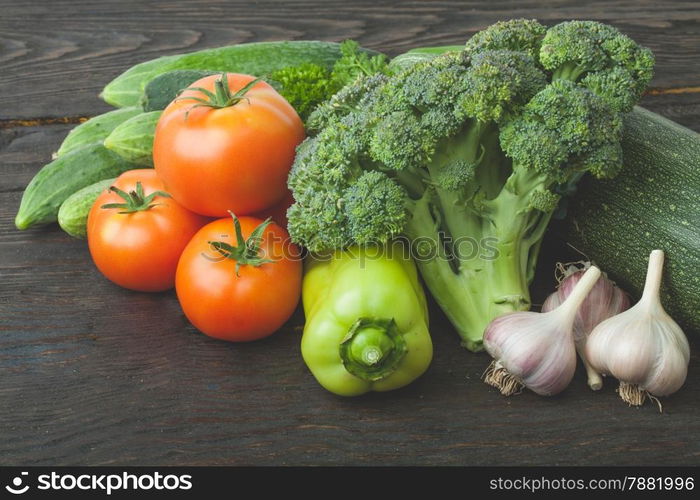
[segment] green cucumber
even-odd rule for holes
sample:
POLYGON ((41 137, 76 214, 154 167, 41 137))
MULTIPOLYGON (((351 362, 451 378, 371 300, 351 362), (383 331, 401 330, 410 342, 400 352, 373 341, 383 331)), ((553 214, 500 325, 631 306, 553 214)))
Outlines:
POLYGON ((60 205, 73 193, 100 180, 116 177, 123 172, 135 168, 133 164, 128 162, 113 152, 105 148, 100 141, 80 148, 60 156, 55 160, 41 168, 28 185, 23 194, 19 209, 15 219, 16 228, 23 230, 33 226, 50 223, 56 221, 60 205))
POLYGON ((71 130, 66 137, 57 152, 55 153, 54 158, 91 143, 98 142, 105 139, 113 129, 121 123, 134 116, 142 112, 139 107, 128 107, 111 111, 94 117, 82 123, 71 130))
POLYGON ((106 148, 122 157, 124 159, 136 165, 150 167, 154 166, 152 157, 155 129, 162 111, 153 111, 140 114, 128 120, 116 127, 108 137, 103 141, 106 148))
POLYGON ((148 82, 160 74, 177 69, 192 69, 207 70, 219 72, 224 71, 250 74, 256 76, 267 74, 282 68, 307 63, 314 63, 330 69, 336 60, 341 57, 340 44, 331 42, 311 41, 280 41, 278 42, 255 42, 202 50, 189 53, 162 57, 135 65, 110 82, 102 91, 101 96, 106 102, 117 107, 136 106, 148 82))
POLYGON ((76 238, 86 238, 87 223, 88 215, 92 206, 99 195, 110 187, 117 178, 109 178, 111 179, 102 180, 81 189, 69 196, 61 205, 57 214, 59 226, 68 234, 76 238))
POLYGON ((625 117, 623 137, 624 168, 615 179, 604 181, 586 178, 580 183, 576 194, 570 202, 565 229, 566 240, 603 269, 624 289, 639 297, 644 286, 648 257, 652 249, 662 249, 666 255, 662 293, 662 305, 682 327, 700 332, 700 195, 700 135, 693 131, 638 106, 625 117))
POLYGON ((464 49, 464 45, 456 45, 452 46, 423 47, 412 49, 407 52, 394 57, 389 63, 389 67, 393 72, 397 72, 419 62, 429 61, 435 57, 446 52, 460 51, 464 49))
POLYGON ((218 72, 203 70, 174 70, 160 75, 151 80, 146 86, 140 100, 143 111, 147 112, 160 110, 164 110, 171 101, 176 98, 180 91, 188 87, 194 82, 206 76, 219 73, 218 72))

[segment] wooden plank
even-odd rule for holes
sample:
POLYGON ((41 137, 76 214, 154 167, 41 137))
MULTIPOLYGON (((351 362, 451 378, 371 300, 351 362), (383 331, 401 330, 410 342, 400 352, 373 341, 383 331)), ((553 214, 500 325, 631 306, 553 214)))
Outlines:
POLYGON ((652 95, 647 95, 642 98, 640 104, 648 109, 674 121, 697 132, 700 132, 700 92, 689 92, 687 93, 667 93, 652 95))
POLYGON ((2 175, 0 179, 0 192, 23 190, 36 172, 41 166, 51 161, 52 152, 56 151, 67 134, 75 125, 71 124, 54 125, 27 127, 0 128, 0 164, 2 168, 2 175))
MULTIPOLYGON (((700 430, 697 342, 694 342, 689 381, 680 393, 664 400, 666 413, 660 415, 653 406, 633 410, 619 401, 610 382, 600 394, 587 390, 582 370, 562 396, 546 399, 527 393, 506 400, 478 380, 489 358, 464 351, 440 312, 433 307, 431 329, 435 344, 435 359, 427 374, 413 385, 397 392, 343 400, 320 389, 304 366, 298 348, 302 318, 300 310, 284 329, 265 341, 236 345, 210 340, 186 324, 173 293, 148 295, 124 291, 102 279, 91 265, 84 245, 50 230, 32 235, 31 253, 17 243, 2 243, 3 263, 0 296, 2 335, 0 394, 0 463, 45 464, 446 464, 696 464, 700 445, 695 438, 700 430)), ((1 194, 0 203, 5 207, 8 195, 1 194)))
POLYGON ((353 37, 365 45, 395 55, 415 46, 461 43, 474 32, 498 20, 520 17, 538 18, 547 25, 573 18, 598 20, 613 24, 655 52, 658 62, 653 87, 679 88, 697 85, 700 80, 700 68, 697 64, 697 48, 700 44, 700 4, 692 1, 657 2, 628 0, 581 2, 571 1, 541 2, 535 0, 478 2, 446 1, 433 2, 399 1, 378 2, 360 1, 231 2, 220 0, 203 3, 183 0, 88 2, 76 0, 48 0, 26 3, 0 0, 0 65, 0 120, 26 118, 94 115, 110 109, 96 96, 107 82, 134 64, 160 56, 237 43, 266 40, 299 39, 340 40, 353 37))
MULTIPOLYGON (((317 386, 303 365, 298 348, 300 330, 286 328, 266 341, 233 346, 208 339, 186 324, 172 293, 153 295, 129 293, 109 284, 92 269, 83 246, 66 238, 46 244, 54 237, 50 231, 37 236, 33 257, 13 247, 13 269, 3 268, 3 332, 0 389, 0 412, 0 463, 47 464, 491 464, 696 464, 700 445, 688 436, 698 436, 698 364, 696 344, 688 383, 682 391, 664 401, 666 412, 660 416, 652 405, 636 411, 619 402, 610 383, 600 395, 588 391, 581 371, 565 394, 548 400, 528 393, 506 400, 478 380, 489 360, 484 354, 474 355, 460 349, 455 335, 434 307, 431 329, 437 351, 429 372, 411 387, 392 393, 347 400, 330 395, 317 386)), ((301 324, 300 312, 289 325, 301 324)))
MULTIPOLYGON (((673 397, 665 398, 663 415, 651 405, 633 410, 620 401, 609 381, 601 393, 589 392, 580 366, 571 387, 558 397, 546 399, 527 392, 507 400, 478 380, 489 362, 488 355, 465 352, 443 314, 431 303, 431 328, 436 354, 429 371, 415 383, 399 391, 350 399, 336 397, 318 386, 300 358, 299 344, 303 315, 300 309, 281 331, 261 342, 234 345, 208 339, 187 323, 172 292, 156 294, 132 293, 110 284, 93 267, 85 243, 68 237, 55 227, 19 232, 11 224, 24 185, 58 146, 69 125, 39 127, 20 127, 0 131, 0 324, 0 465, 131 464, 168 465, 292 465, 315 464, 356 465, 581 465, 700 464, 700 372, 698 336, 691 335, 692 357, 687 385, 673 397)), ((536 303, 552 288, 552 262, 569 256, 554 233, 549 234, 533 290, 536 303)), ((686 106, 688 96, 648 97, 647 107, 673 111, 677 117, 697 126, 697 104, 686 106)))

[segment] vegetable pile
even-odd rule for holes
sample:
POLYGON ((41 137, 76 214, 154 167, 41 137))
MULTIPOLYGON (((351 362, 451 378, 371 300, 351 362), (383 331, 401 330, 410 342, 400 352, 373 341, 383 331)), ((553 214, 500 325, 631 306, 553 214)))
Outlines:
MULTIPOLYGON (((564 391, 574 377, 577 350, 584 363, 592 390, 602 388, 602 374, 619 378, 621 399, 633 406, 677 391, 685 380, 690 351, 682 330, 662 309, 659 293, 664 252, 641 241, 615 250, 636 265, 605 270, 636 283, 644 264, 639 254, 652 251, 643 299, 630 309, 630 297, 591 262, 560 266, 559 286, 539 312, 532 312, 529 288, 549 221, 588 194, 606 206, 597 187, 620 174, 634 177, 641 169, 636 138, 647 136, 635 116, 642 114, 670 138, 682 137, 687 152, 698 150, 698 135, 635 107, 653 76, 654 54, 611 26, 591 21, 567 21, 548 28, 533 20, 501 21, 472 36, 463 46, 418 48, 390 60, 349 40, 340 44, 310 41, 251 43, 159 58, 136 65, 107 85, 100 96, 118 109, 90 119, 70 132, 54 157, 27 186, 15 221, 19 230, 56 221, 71 236, 86 237, 95 266, 115 284, 141 292, 174 289, 186 317, 201 332, 225 341, 252 341, 273 334, 291 317, 301 298, 306 318, 300 353, 313 376, 326 390, 345 396, 396 389, 412 382, 426 371, 433 357, 424 284, 452 323, 464 346, 473 351, 485 349, 494 359, 483 380, 509 396, 527 388, 543 396, 564 391), (632 360, 630 352, 647 353, 632 360)), ((639 208, 621 185, 607 194, 617 207, 604 222, 587 216, 583 241, 626 221, 614 218, 639 208)), ((659 241, 671 258, 672 284, 685 283, 675 263, 678 254, 697 259, 700 236, 696 225, 680 238, 659 241)), ((697 293, 691 292, 675 311, 688 325, 697 320, 697 293)), ((671 163, 665 167, 668 183, 685 178, 671 163)))
POLYGON ((470 350, 480 350, 485 325, 495 317, 506 312, 530 309, 528 285, 533 278, 542 237, 563 191, 573 185, 586 171, 599 178, 613 178, 622 167, 621 112, 631 110, 651 78, 654 59, 649 50, 641 47, 612 27, 590 22, 565 22, 547 30, 535 21, 518 20, 496 24, 472 37, 461 52, 449 52, 424 63, 417 63, 388 77, 380 74, 359 79, 313 111, 307 123, 313 136, 300 147, 289 180, 296 202, 288 212, 291 237, 315 252, 356 244, 388 241, 402 234, 414 241, 427 241, 433 244, 417 262, 425 282, 470 350), (492 252, 495 258, 484 258, 485 252, 492 252), (473 258, 475 244, 480 258, 473 258))

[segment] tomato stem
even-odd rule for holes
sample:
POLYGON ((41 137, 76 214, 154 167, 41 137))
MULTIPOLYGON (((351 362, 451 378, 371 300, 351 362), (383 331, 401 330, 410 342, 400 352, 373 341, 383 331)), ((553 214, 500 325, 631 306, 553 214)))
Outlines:
POLYGON ((264 231, 273 220, 269 217, 254 229, 247 240, 243 236, 240 222, 233 212, 229 211, 233 221, 236 238, 236 247, 222 241, 208 241, 212 248, 221 254, 224 258, 235 260, 236 262, 235 270, 236 276, 239 276, 239 270, 242 265, 250 265, 254 267, 262 266, 262 264, 274 262, 274 260, 259 257, 260 248, 264 231))
POLYGON ((227 73, 223 72, 219 78, 214 82, 215 88, 215 93, 209 90, 201 87, 189 87, 183 90, 190 90, 200 92, 206 97, 191 96, 179 97, 175 100, 192 100, 198 103, 190 107, 185 116, 187 117, 190 111, 198 107, 207 107, 217 109, 233 106, 243 100, 250 100, 246 96, 247 92, 255 85, 263 79, 261 78, 256 78, 237 91, 232 93, 228 83, 227 73))
POLYGON ((112 203, 104 204, 99 208, 106 209, 124 209, 118 214, 128 214, 140 211, 144 211, 160 204, 151 202, 158 196, 170 198, 170 194, 163 191, 155 191, 146 196, 141 182, 137 181, 135 190, 132 190, 128 193, 115 186, 111 186, 109 190, 119 195, 124 201, 124 203, 112 203))

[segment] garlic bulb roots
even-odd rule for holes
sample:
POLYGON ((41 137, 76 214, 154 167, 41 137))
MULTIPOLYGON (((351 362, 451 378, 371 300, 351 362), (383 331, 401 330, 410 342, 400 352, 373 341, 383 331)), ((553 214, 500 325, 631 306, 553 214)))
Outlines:
POLYGON ((558 307, 547 313, 527 312, 513 312, 496 318, 487 327, 484 334, 484 347, 495 360, 484 376, 485 382, 496 387, 505 395, 515 394, 523 385, 539 395, 555 395, 567 387, 574 375, 576 363, 576 352, 573 334, 573 323, 578 309, 601 274, 597 267, 589 267, 572 292, 558 307))
POLYGON ((641 300, 629 309, 600 323, 591 333, 586 344, 585 352, 591 365, 601 373, 612 375, 620 381, 618 392, 624 401, 633 406, 642 405, 648 396, 665 396, 676 392, 685 382, 690 354, 687 338, 675 321, 666 313, 661 304, 659 294, 662 277, 664 254, 662 250, 654 250, 650 256, 644 291, 641 300))

